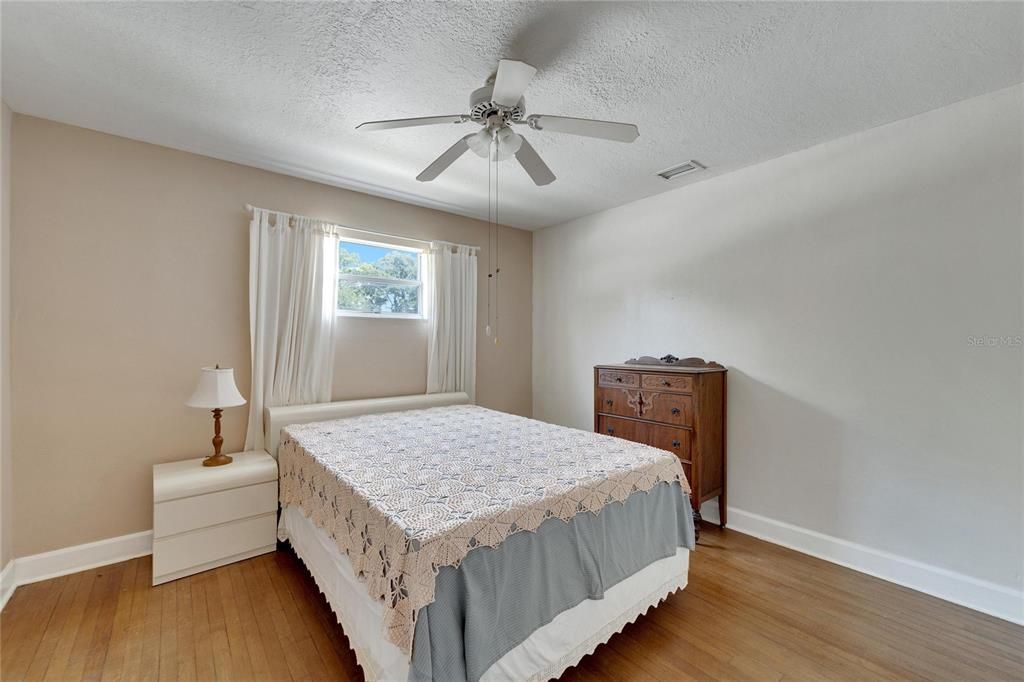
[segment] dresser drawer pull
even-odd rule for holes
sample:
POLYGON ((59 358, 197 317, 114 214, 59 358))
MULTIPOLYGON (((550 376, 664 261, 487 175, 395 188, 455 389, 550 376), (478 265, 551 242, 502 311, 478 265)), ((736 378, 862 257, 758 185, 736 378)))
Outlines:
POLYGON ((670 386, 671 386, 671 382, 668 380, 663 380, 662 385, 667 387, 670 386))
POLYGON ((680 414, 680 410, 678 407, 674 407, 670 410, 673 415, 677 415, 680 414))
POLYGON ((615 380, 616 382, 621 383, 623 382, 623 378, 621 377, 616 377, 615 380))
POLYGON ((612 407, 614 403, 614 401, 610 399, 608 399, 607 398, 606 403, 608 407, 612 407))
POLYGON ((679 440, 673 440, 672 442, 672 446, 676 448, 680 447, 681 443, 679 440))
POLYGON ((608 427, 607 429, 607 433, 611 435, 615 434, 614 433, 614 427, 608 427))

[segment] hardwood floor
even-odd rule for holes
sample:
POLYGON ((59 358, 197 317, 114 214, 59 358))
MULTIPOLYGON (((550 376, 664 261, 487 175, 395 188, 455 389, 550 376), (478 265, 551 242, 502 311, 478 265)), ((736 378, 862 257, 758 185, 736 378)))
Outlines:
MULTIPOLYGON (((689 586, 628 627, 562 677, 567 680, 953 680, 1024 680, 1024 628, 733 532, 706 528, 692 561, 689 586)), ((5 682, 20 680, 216 680, 363 679, 346 639, 300 561, 285 546, 274 553, 152 588, 147 557, 20 587, 0 615, 0 677, 5 682)))

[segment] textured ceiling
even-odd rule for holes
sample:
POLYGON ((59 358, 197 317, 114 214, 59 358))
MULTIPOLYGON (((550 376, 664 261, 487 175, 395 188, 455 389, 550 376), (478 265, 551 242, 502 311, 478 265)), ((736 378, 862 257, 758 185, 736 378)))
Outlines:
POLYGON ((469 93, 489 76, 500 57, 523 59, 540 69, 526 94, 528 112, 600 118, 638 123, 642 136, 632 145, 540 132, 526 133, 559 179, 547 187, 535 187, 513 161, 500 164, 500 222, 530 228, 553 224, 670 189, 821 142, 1024 81, 1024 3, 530 3, 508 2, 408 3, 2 3, 2 97, 16 111, 470 215, 487 216, 487 162, 469 153, 433 183, 416 183, 414 176, 468 129, 468 124, 363 133, 353 129, 363 120, 466 112, 469 93), (693 157, 710 168, 697 176, 666 183, 653 173, 693 157))

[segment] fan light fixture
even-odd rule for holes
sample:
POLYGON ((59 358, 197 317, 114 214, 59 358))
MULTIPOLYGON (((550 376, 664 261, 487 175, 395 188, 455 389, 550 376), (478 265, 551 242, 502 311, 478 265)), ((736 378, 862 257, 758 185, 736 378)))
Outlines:
POLYGON ((502 161, 512 158, 519 150, 523 142, 523 138, 506 127, 502 127, 496 132, 495 137, 496 147, 494 156, 494 160, 502 161))
POLYGON ((482 158, 488 158, 489 152, 492 142, 492 133, 490 127, 485 127, 476 133, 468 137, 466 141, 470 149, 475 153, 482 158))
POLYGON ((533 130, 543 130, 627 143, 633 142, 639 135, 638 127, 633 124, 539 114, 526 115, 524 92, 537 71, 535 67, 520 61, 501 59, 492 80, 470 95, 470 113, 364 122, 356 127, 365 130, 386 130, 429 125, 475 123, 483 127, 480 131, 466 135, 455 142, 416 177, 419 182, 431 182, 469 150, 491 161, 500 161, 514 158, 537 186, 547 185, 555 180, 555 176, 527 140, 509 129, 512 124, 524 125, 533 130))

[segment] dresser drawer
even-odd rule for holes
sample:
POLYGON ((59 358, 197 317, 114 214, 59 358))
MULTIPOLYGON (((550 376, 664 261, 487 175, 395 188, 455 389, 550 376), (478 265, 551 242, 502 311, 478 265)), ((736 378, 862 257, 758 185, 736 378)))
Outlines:
POLYGON ((263 515, 161 538, 155 538, 153 545, 153 585, 206 570, 250 556, 275 550, 276 544, 277 512, 270 512, 263 515))
POLYGON ((639 391, 607 387, 598 387, 597 392, 597 411, 622 416, 639 417, 639 391))
POLYGON ((648 445, 671 452, 685 462, 689 462, 691 458, 691 432, 685 429, 653 424, 643 424, 640 439, 648 445))
POLYGON ((693 393, 693 378, 685 375, 657 375, 649 374, 641 376, 641 386, 645 389, 661 391, 693 393))
POLYGON ((693 426, 693 401, 691 395, 654 392, 642 392, 643 408, 642 418, 663 423, 684 426, 693 426))
POLYGON ((631 388, 640 388, 640 375, 636 373, 612 370, 603 370, 598 370, 598 384, 602 386, 613 386, 631 388))
POLYGON ((598 432, 603 434, 610 435, 628 440, 637 441, 637 430, 638 422, 626 419, 623 419, 601 415, 598 421, 598 432))
POLYGON ((278 503, 277 480, 263 483, 156 503, 154 507, 154 539, 253 516, 277 510, 278 503))

